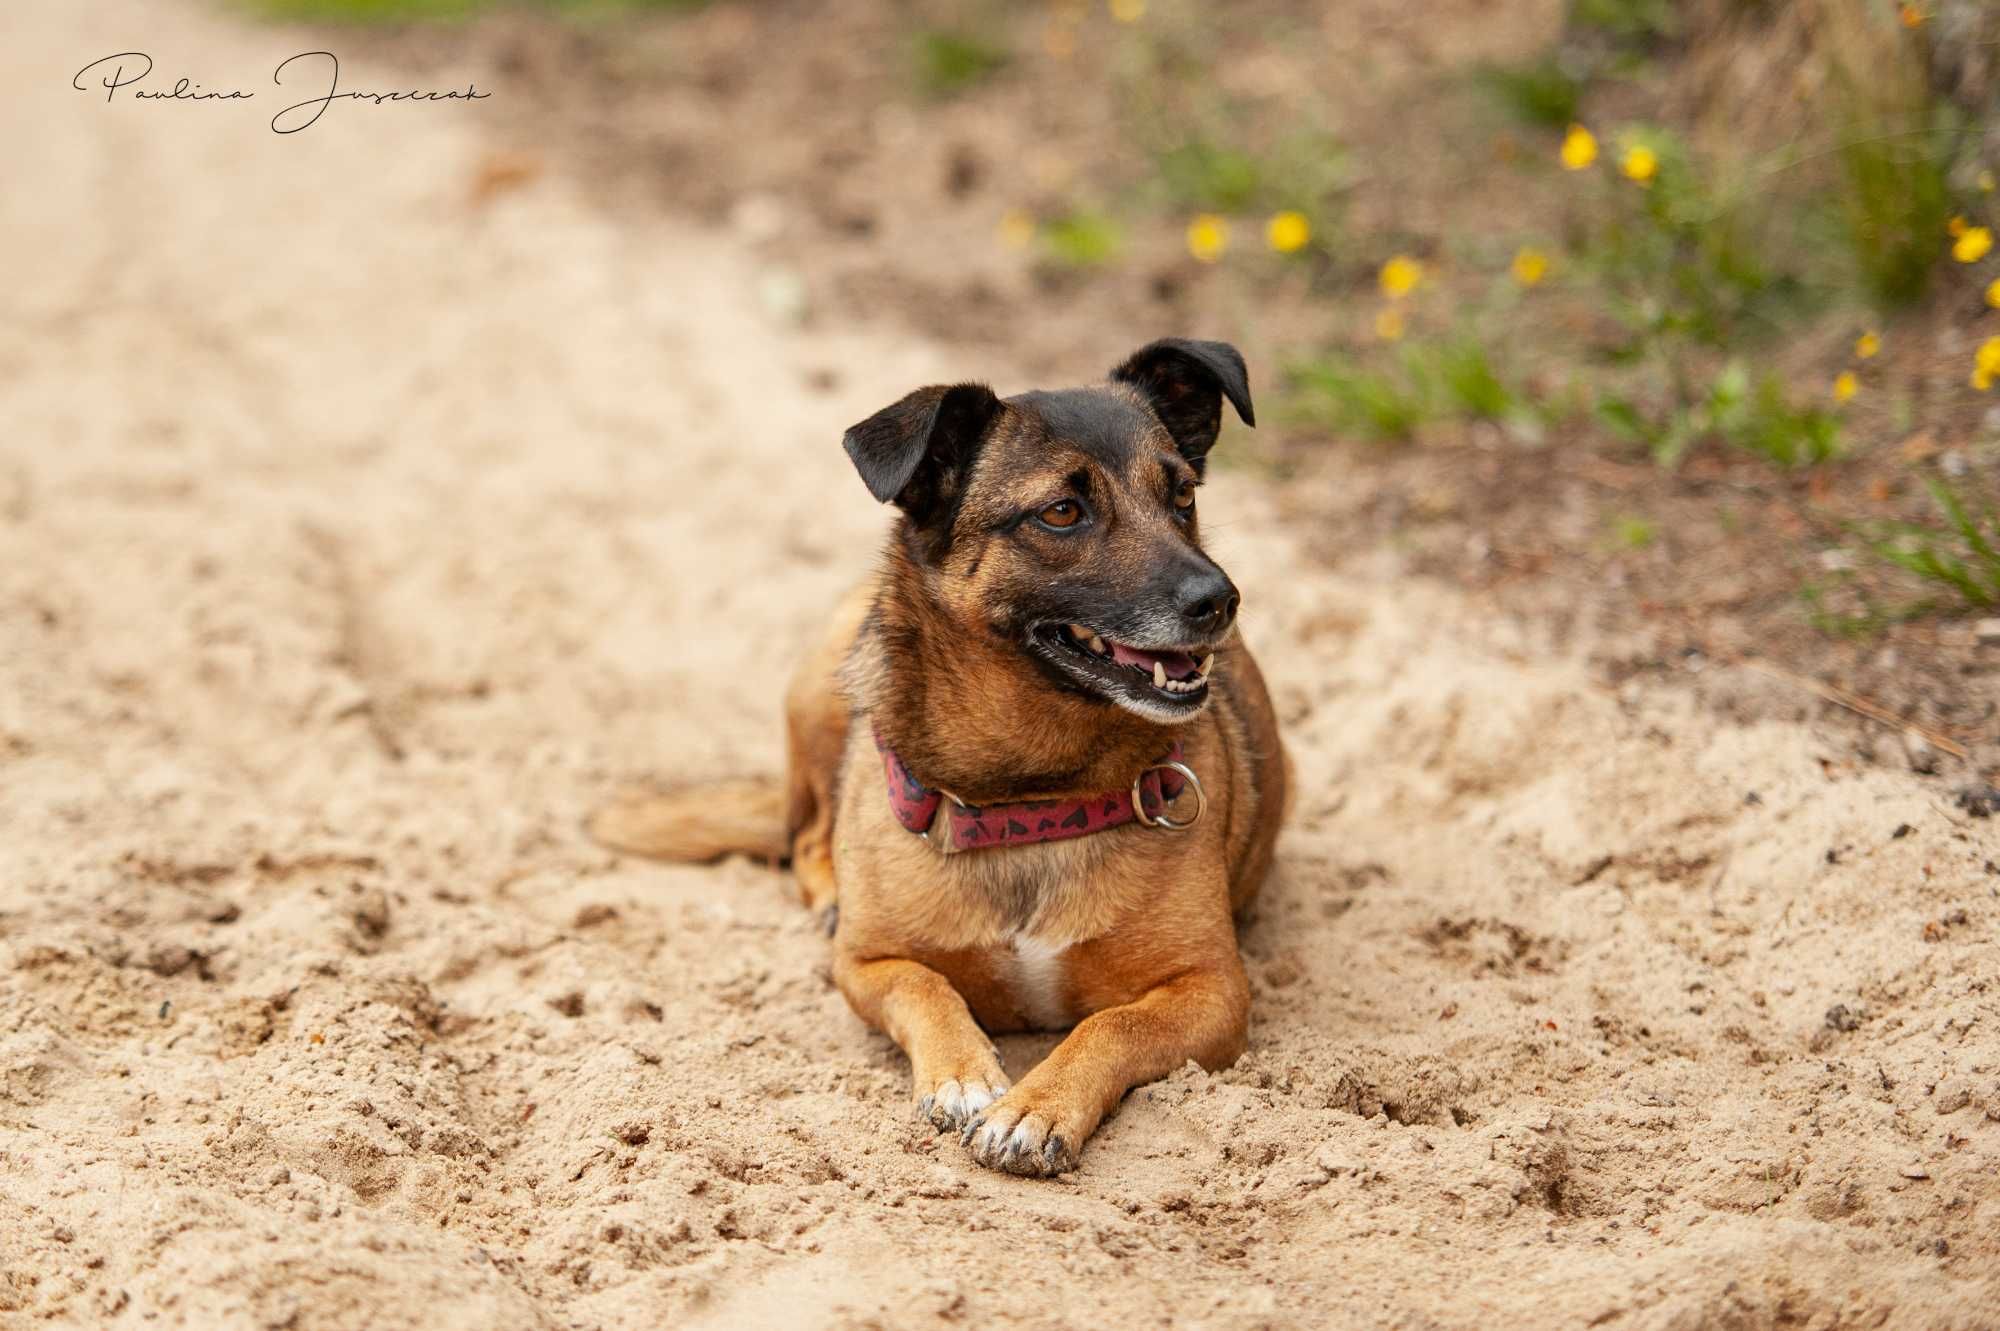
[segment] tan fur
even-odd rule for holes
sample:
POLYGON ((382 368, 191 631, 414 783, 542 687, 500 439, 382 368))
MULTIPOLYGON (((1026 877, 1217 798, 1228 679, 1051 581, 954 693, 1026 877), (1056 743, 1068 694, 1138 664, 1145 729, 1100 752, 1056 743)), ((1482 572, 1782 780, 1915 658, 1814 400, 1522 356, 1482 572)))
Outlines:
POLYGON ((599 842, 614 849, 665 860, 698 863, 711 861, 732 853, 744 853, 778 863, 789 853, 784 821, 784 792, 776 781, 766 778, 698 786, 678 791, 644 795, 616 802, 597 811, 588 822, 588 831, 599 842))
MULTIPOLYGON (((1289 796, 1289 772, 1263 678, 1239 636, 1218 647, 1206 708, 1175 724, 1145 718, 1096 696, 1056 685, 1023 645, 1019 611, 1065 564, 1106 587, 1140 586, 1162 558, 1197 541, 1191 516, 1170 512, 1162 474, 1182 464, 1163 428, 1143 428, 1122 466, 1051 438, 1027 415, 1005 405, 972 469, 950 542, 939 543, 900 520, 879 574, 842 602, 822 642, 799 668, 787 694, 788 770, 781 803, 774 787, 721 802, 670 797, 608 810, 592 828, 611 844, 702 859, 722 849, 789 849, 807 905, 838 905, 833 977, 857 1015, 893 1037, 910 1058, 919 1112, 941 1129, 962 1129, 975 1159, 990 1167, 1041 1175, 1073 1167, 1082 1144, 1129 1089, 1193 1060, 1213 1070, 1235 1061, 1246 1044, 1249 993, 1233 926, 1266 875, 1289 796), (975 804, 1122 792, 1177 741, 1206 793, 1206 814, 1185 832, 1129 824, 1077 839, 947 855, 897 821, 887 796, 878 737, 923 781, 975 804), (1117 519, 1089 546, 1005 523, 1007 514, 1048 502, 1085 471, 1095 506, 1117 519), (989 1034, 1066 1027, 1070 1035, 1010 1090, 989 1034)), ((1168 813, 1191 819, 1197 800, 1184 791, 1168 813)), ((1139 405, 1130 388, 1105 389, 1139 405)))
POLYGON ((816 912, 830 908, 836 901, 832 835, 834 785, 847 739, 850 704, 832 684, 873 601, 871 589, 864 584, 854 589, 838 606, 819 647, 804 658, 794 672, 786 697, 787 758, 785 827, 795 873, 805 905, 816 912))
MULTIPOLYGON (((1236 947, 1232 915, 1250 905, 1270 863, 1288 786, 1285 762, 1261 674, 1240 639, 1223 650, 1212 677, 1215 702, 1176 732, 1209 800, 1198 825, 1180 833, 1129 825, 1070 841, 944 856, 896 822, 887 802, 881 763, 861 716, 847 744, 832 830, 840 909, 834 975, 858 1015, 892 1035, 910 1056, 920 1105, 948 1082, 1006 1084, 985 1034, 1075 1025, 1069 1039, 986 1113, 971 1142, 982 1162, 1033 1174, 1068 1168, 1085 1139, 1132 1085, 1161 1077, 1190 1059, 1214 1069, 1239 1056, 1247 1034, 1248 990, 1236 947), (1039 1012, 1016 982, 1017 939, 1064 949, 1055 968, 1056 1012, 1039 1012)), ((1075 789, 1031 792, 1052 797, 1121 788, 1163 749, 1157 727, 1099 705, 1088 727, 1046 701, 1024 713, 989 708, 931 718, 968 763, 1021 749, 1083 764, 1075 789)), ((1190 817, 1194 797, 1183 794, 1171 813, 1190 817)), ((855 647, 865 677, 870 648, 864 640, 855 647)))

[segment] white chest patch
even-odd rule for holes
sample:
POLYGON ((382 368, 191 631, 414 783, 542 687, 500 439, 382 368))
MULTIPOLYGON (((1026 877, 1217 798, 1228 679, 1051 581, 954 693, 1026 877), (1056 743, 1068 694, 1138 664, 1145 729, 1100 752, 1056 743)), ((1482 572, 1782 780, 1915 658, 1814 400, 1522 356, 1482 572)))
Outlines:
POLYGON ((1070 1012, 1061 957, 1069 945, 1041 940, 1031 935, 1017 934, 1011 940, 1011 987, 1025 1014, 1036 1026, 1046 1029, 1059 1029, 1070 1024, 1070 1012))

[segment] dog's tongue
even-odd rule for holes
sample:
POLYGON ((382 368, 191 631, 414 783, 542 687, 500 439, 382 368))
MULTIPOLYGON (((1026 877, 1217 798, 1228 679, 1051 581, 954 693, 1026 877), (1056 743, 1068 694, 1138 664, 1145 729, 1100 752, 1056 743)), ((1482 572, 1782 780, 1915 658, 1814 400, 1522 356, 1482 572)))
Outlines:
POLYGON ((1151 674, 1156 663, 1163 665, 1169 678, 1184 679, 1197 674, 1197 663, 1189 654, 1175 651, 1149 652, 1124 645, 1115 641, 1109 641, 1112 657, 1118 663, 1136 667, 1151 674))

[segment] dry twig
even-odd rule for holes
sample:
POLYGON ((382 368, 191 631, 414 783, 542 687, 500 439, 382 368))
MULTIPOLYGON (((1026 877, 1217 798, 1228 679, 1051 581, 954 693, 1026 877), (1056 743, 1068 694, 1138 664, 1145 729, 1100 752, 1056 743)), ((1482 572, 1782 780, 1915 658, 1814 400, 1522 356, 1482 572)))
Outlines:
POLYGON ((1757 659, 1745 658, 1739 663, 1800 687, 1826 700, 1886 726, 1918 735, 1938 749, 1962 761, 1969 761, 1969 752, 1954 739, 1939 730, 1899 716, 1888 708, 1867 698, 1835 685, 1828 684, 1757 659))

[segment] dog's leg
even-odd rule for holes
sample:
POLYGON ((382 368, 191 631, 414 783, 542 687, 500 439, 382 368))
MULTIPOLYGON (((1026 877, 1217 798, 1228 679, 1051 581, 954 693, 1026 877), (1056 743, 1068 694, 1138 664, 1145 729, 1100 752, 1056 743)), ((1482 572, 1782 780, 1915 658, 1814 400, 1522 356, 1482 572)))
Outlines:
POLYGON ((1166 1076, 1191 1058, 1212 1071, 1232 1064, 1243 1051, 1247 1031, 1248 985, 1233 948, 1226 962, 1182 974, 1127 1005, 1101 1010, 1082 1021, 1052 1053, 991 1109, 972 1118, 963 1132, 972 1155, 983 1166, 1019 1174, 1052 1175, 1073 1168, 1082 1144, 1131 1087, 1166 1076))
POLYGON ((1006 1091, 1008 1083, 992 1044, 974 1020, 962 996, 943 975, 915 961, 900 959, 857 961, 842 953, 835 958, 835 981, 859 1016, 894 1039, 910 1059, 918 1114, 941 1131, 958 1130, 1006 1091))

